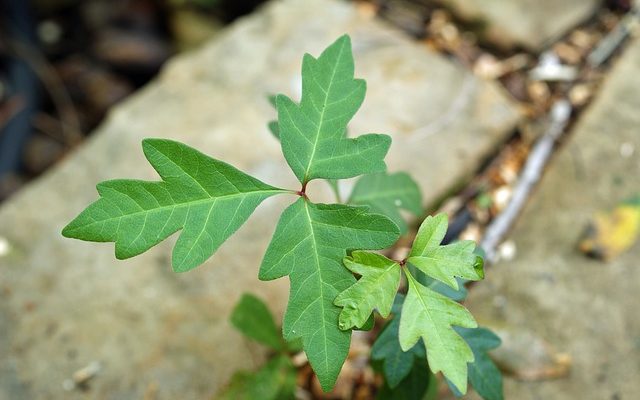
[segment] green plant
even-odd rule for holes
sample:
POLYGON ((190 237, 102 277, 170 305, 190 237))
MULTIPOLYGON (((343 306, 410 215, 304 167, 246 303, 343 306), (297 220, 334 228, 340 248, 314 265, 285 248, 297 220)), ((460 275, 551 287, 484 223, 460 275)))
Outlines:
MULTIPOLYGON (((144 154, 163 180, 156 182, 129 180, 112 180, 98 184, 99 198, 63 229, 63 236, 98 242, 115 242, 116 258, 125 259, 142 253, 177 231, 181 232, 173 250, 172 265, 176 272, 188 271, 204 262, 244 223, 263 200, 274 195, 290 195, 299 197, 282 214, 260 267, 259 279, 268 280, 289 276, 291 289, 282 329, 286 343, 300 342, 324 390, 332 388, 348 353, 352 329, 370 329, 375 309, 383 316, 395 315, 374 346, 373 357, 382 360, 387 390, 409 390, 400 383, 429 366, 433 373, 441 371, 460 394, 467 390, 468 365, 486 349, 486 345, 470 347, 464 336, 466 331, 456 331, 453 326, 475 329, 477 325, 470 313, 457 301, 464 293, 460 278, 477 281, 483 277, 482 258, 474 253, 475 243, 466 241, 440 246, 448 225, 445 216, 428 217, 421 225, 408 258, 403 260, 391 260, 382 255, 363 251, 384 249, 394 244, 407 227, 399 211, 401 207, 415 214, 421 214, 420 194, 415 183, 405 173, 387 174, 384 159, 391 143, 390 137, 382 134, 367 134, 347 139, 347 124, 363 102, 366 86, 363 80, 355 79, 350 39, 345 35, 330 46, 317 58, 305 54, 302 69, 302 99, 298 105, 283 94, 274 97, 279 119, 270 124, 271 131, 279 138, 285 159, 302 185, 298 190, 276 188, 181 143, 162 139, 145 139, 142 143, 144 154), (361 176, 347 204, 315 204, 306 194, 307 183, 315 179, 327 179, 339 196, 336 180, 361 176), (409 284, 406 296, 397 296, 403 275, 409 284), (397 362, 393 357, 407 361, 410 368, 397 362), (428 361, 412 362, 416 358, 428 361)), ((272 334, 261 336, 256 332, 254 337, 273 347, 280 346, 272 334)))
POLYGON ((244 294, 234 309, 231 316, 231 322, 240 332, 270 349, 275 354, 257 371, 253 372, 239 371, 234 374, 229 384, 219 398, 221 400, 251 400, 255 399, 270 400, 282 400, 294 398, 296 384, 297 372, 290 359, 290 354, 300 351, 300 342, 283 342, 281 332, 276 326, 272 315, 265 304, 258 298, 250 294, 244 294))

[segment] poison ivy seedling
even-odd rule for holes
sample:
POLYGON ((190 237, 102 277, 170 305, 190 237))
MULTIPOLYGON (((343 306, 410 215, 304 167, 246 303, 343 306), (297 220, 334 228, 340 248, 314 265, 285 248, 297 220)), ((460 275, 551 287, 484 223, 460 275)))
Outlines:
MULTIPOLYGON (((145 156, 158 173, 161 181, 111 180, 97 185, 99 197, 63 229, 63 236, 98 242, 114 242, 117 259, 125 259, 142 253, 180 230, 171 260, 175 272, 188 271, 203 263, 244 223, 263 200, 279 194, 299 197, 283 211, 260 267, 259 279, 268 280, 289 276, 291 289, 282 329, 284 341, 274 334, 275 323, 256 299, 244 298, 231 321, 249 336, 281 352, 300 342, 324 390, 331 390, 347 356, 352 330, 372 328, 374 309, 387 318, 392 311, 396 315, 380 337, 387 342, 374 346, 374 358, 384 359, 385 389, 391 396, 403 381, 416 378, 428 365, 434 373, 441 371, 461 394, 467 390, 467 365, 489 347, 470 348, 453 326, 473 328, 477 325, 468 311, 453 299, 465 293, 458 279, 475 280, 483 278, 482 259, 473 254, 475 246, 471 241, 439 246, 447 227, 446 216, 428 217, 421 226, 408 259, 397 261, 366 251, 389 248, 408 227, 399 209, 418 215, 422 213, 420 192, 414 181, 404 173, 387 174, 384 159, 392 139, 384 134, 365 134, 349 139, 346 126, 363 102, 366 89, 365 81, 355 78, 350 38, 345 35, 327 48, 318 58, 305 54, 302 66, 302 96, 299 104, 281 94, 273 98, 279 118, 268 125, 280 142, 283 155, 301 185, 297 190, 277 188, 183 144, 165 139, 145 139, 142 145, 145 156), (339 197, 337 179, 360 177, 347 204, 317 204, 307 197, 306 188, 311 179, 326 179, 339 197), (407 297, 396 296, 403 274, 409 282, 407 297), (256 310, 257 316, 249 318, 244 308, 256 310)), ((287 386, 291 365, 279 355, 257 379, 256 386, 269 379, 282 379, 287 386)), ((280 388, 272 393, 280 399, 280 388)))

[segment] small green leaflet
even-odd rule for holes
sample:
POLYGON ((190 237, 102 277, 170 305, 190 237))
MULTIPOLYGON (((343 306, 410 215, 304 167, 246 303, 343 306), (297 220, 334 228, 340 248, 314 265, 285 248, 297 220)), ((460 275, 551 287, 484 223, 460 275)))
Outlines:
POLYGON ((359 251, 354 251, 351 256, 344 259, 344 265, 352 272, 361 276, 357 282, 338 295, 333 304, 343 307, 339 317, 339 327, 343 330, 354 328, 361 328, 376 308, 382 317, 387 318, 390 314, 394 299, 400 285, 401 269, 398 263, 378 254, 359 251))
POLYGON ((422 215, 422 199, 420 190, 418 186, 415 182, 407 173, 401 172, 390 174, 384 172, 373 174, 365 175, 358 180, 351 194, 349 201, 350 204, 370 206, 371 212, 380 213, 392 219, 400 228, 401 233, 407 233, 408 226, 400 212, 400 208, 407 210, 416 216, 422 215))
MULTIPOLYGON (((448 297, 429 289, 415 279, 409 271, 405 269, 409 285, 408 291, 402 311, 399 330, 399 338, 402 349, 407 351, 422 337, 426 347, 428 363, 434 373, 441 371, 462 393, 466 393, 467 379, 467 363, 474 360, 473 352, 462 338, 453 330, 453 325, 469 328, 475 328, 477 324, 468 310, 448 297)), ((421 272, 458 290, 457 276, 475 280, 483 278, 482 258, 473 253, 475 245, 471 242, 459 242, 452 245, 439 246, 447 230, 447 215, 441 214, 434 217, 427 217, 419 229, 407 261, 418 268, 421 272)))
POLYGON ((99 242, 115 242, 116 258, 124 259, 139 255, 181 229, 181 234, 173 250, 172 262, 175 272, 187 271, 201 264, 215 252, 221 244, 239 228, 264 199, 277 194, 291 192, 270 186, 250 176, 223 162, 213 159, 190 147, 175 141, 159 139, 145 139, 142 145, 145 156, 161 177, 161 183, 137 180, 113 180, 100 183, 97 187, 100 197, 64 228, 62 234, 67 237, 99 242))
MULTIPOLYGON (((399 341, 399 327, 401 316, 401 309, 404 302, 404 296, 399 293, 396 297, 392 310, 393 317, 384 327, 382 331, 378 334, 371 351, 371 355, 372 359, 382 361, 382 370, 384 374, 386 384, 390 389, 394 389, 411 372, 414 362, 414 358, 426 359, 426 351, 423 343, 420 340, 413 348, 406 352, 401 349, 399 341)), ((424 370, 426 367, 426 363, 422 362, 424 370)))
POLYGON ((336 179, 349 178, 368 173, 385 171, 384 159, 391 142, 390 136, 379 134, 369 134, 350 139, 345 137, 346 126, 362 104, 366 90, 365 80, 354 79, 354 65, 349 36, 344 35, 326 49, 317 59, 308 54, 304 55, 302 69, 302 97, 299 105, 284 95, 277 95, 276 100, 278 115, 278 130, 284 156, 294 173, 303 184, 315 178, 336 179))
POLYGON ((460 277, 469 280, 479 280, 483 279, 483 265, 482 258, 478 257, 474 252, 475 246, 475 242, 469 240, 465 240, 438 247, 430 251, 424 256, 414 256, 408 258, 408 262, 416 267, 425 274, 446 284, 457 291, 459 287, 456 277, 460 277))
MULTIPOLYGON (((492 360, 488 355, 488 351, 501 345, 501 339, 494 333, 486 328, 477 328, 471 329, 456 327, 455 329, 463 338, 471 348, 475 357, 475 361, 468 365, 469 381, 477 393, 485 400, 504 400, 503 389, 502 375, 500 371, 492 360)), ((456 387, 449 385, 456 396, 460 397, 462 394, 458 392, 456 387)))
POLYGON ((231 322, 240 332, 262 344, 278 351, 284 350, 285 348, 281 335, 280 330, 276 325, 271 313, 263 301, 256 297, 250 294, 244 294, 236 305, 231 316, 231 322))
POLYGON ((466 393, 467 379, 467 363, 474 361, 473 353, 464 340, 453 330, 452 325, 473 328, 477 325, 471 314, 461 305, 446 297, 419 284, 408 272, 406 275, 409 282, 409 287, 405 302, 403 307, 399 330, 399 339, 401 347, 405 352, 411 349, 421 337, 424 341, 427 351, 427 359, 431 370, 435 373, 441 371, 462 393, 466 393))
POLYGON ((398 228, 393 222, 380 215, 367 213, 366 207, 314 204, 301 197, 283 212, 260 268, 259 279, 270 280, 289 275, 291 285, 289 303, 284 317, 283 332, 285 339, 289 341, 302 336, 304 350, 324 390, 332 389, 349 349, 351 332, 339 330, 338 320, 341 309, 332 303, 337 295, 356 282, 352 274, 341 263, 348 249, 380 249, 392 245, 398 238, 398 228))
POLYGON ((266 400, 291 400, 295 399, 295 390, 296 386, 297 372, 290 359, 285 355, 279 355, 269 361, 256 372, 239 372, 235 373, 227 387, 220 396, 216 397, 220 400, 253 400, 257 399, 266 400))
POLYGON ((410 256, 407 261, 425 274, 444 283, 457 290, 459 286, 455 276, 470 280, 480 280, 484 278, 482 258, 474 253, 475 245, 474 241, 466 240, 443 246, 439 246, 446 233, 448 223, 446 214, 440 214, 435 217, 428 216, 419 229, 410 256))

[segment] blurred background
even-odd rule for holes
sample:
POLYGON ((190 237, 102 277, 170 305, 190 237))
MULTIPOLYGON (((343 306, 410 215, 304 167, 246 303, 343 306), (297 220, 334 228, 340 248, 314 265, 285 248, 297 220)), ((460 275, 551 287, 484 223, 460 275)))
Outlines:
MULTIPOLYGON (((281 91, 295 98, 300 94, 300 60, 305 51, 315 55, 345 32, 352 35, 357 76, 367 79, 367 100, 349 128, 353 135, 373 131, 392 134, 394 142, 387 159, 390 171, 409 171, 423 192, 424 214, 448 212, 451 224, 446 240, 471 239, 480 243, 489 260, 486 279, 469 287, 465 304, 482 324, 497 332, 504 345, 491 354, 505 376, 505 396, 509 399, 634 399, 640 392, 640 320, 635 319, 640 281, 638 233, 640 229, 640 50, 638 5, 627 0, 0 0, 0 399, 212 399, 221 394, 236 371, 257 369, 269 356, 268 351, 245 338, 229 324, 229 314, 244 291, 262 298, 280 321, 289 292, 286 280, 259 282, 255 274, 284 202, 269 200, 257 210, 252 219, 203 266, 185 275, 170 272, 171 239, 134 260, 115 261, 111 244, 88 244, 61 238, 59 230, 96 197, 95 183, 118 177, 158 179, 144 159, 139 144, 142 137, 166 137, 183 141, 277 186, 296 185, 266 124, 276 116, 266 97, 281 91)), ((374 399, 381 382, 367 364, 372 335, 354 336, 353 348, 334 393, 322 394, 303 355, 294 360, 297 370, 296 399, 374 399)), ((410 231, 389 253, 406 253, 421 219, 413 218, 410 231)), ((317 199, 331 199, 320 183, 311 189, 317 199)), ((440 398, 453 398, 443 381, 439 383, 440 398)), ((345 199, 354 182, 346 182, 340 188, 345 199)))
MULTIPOLYGON (((164 62, 174 54, 194 48, 214 37, 236 19, 253 11, 265 0, 89 0, 85 1, 59 0, 20 1, 3 0, 0 52, 0 200, 4 199, 31 179, 42 173, 92 132, 111 107, 145 84, 159 72, 164 62)), ((548 9, 547 17, 553 19, 557 12, 568 13, 562 22, 540 27, 538 20, 546 15, 514 15, 492 9, 512 8, 511 13, 526 12, 530 2, 518 2, 506 7, 497 2, 488 5, 486 11, 479 6, 466 6, 465 1, 391 0, 355 1, 364 12, 376 13, 413 37, 469 66, 493 75, 502 66, 494 63, 496 57, 515 63, 497 76, 516 99, 529 103, 547 97, 551 88, 540 85, 529 87, 517 73, 531 60, 526 57, 539 52, 542 44, 566 33, 571 24, 587 21, 597 24, 595 36, 613 28, 620 16, 631 9, 631 0, 608 0, 595 14, 592 1, 578 2, 579 6, 536 6, 548 9), (518 25, 531 27, 519 29, 518 25)), ((576 38, 578 43, 558 43, 558 55, 568 62, 576 63, 596 38, 586 34, 576 38)))
POLYGON ((103 119, 109 108, 125 98, 156 75, 165 61, 174 54, 198 46, 237 18, 251 12, 263 1, 257 0, 235 1, 230 0, 104 1, 36 1, 2 0, 0 55, 0 199, 4 199, 30 179, 40 174, 86 137, 103 119))

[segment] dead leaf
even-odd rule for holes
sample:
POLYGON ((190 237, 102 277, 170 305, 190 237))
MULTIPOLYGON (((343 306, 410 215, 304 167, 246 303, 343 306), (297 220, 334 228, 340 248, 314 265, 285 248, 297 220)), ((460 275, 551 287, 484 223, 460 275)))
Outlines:
POLYGON ((631 247, 637 240, 640 229, 640 200, 636 199, 622 203, 610 212, 600 212, 595 215, 584 233, 579 245, 579 249, 588 256, 606 261, 610 261, 631 247))

